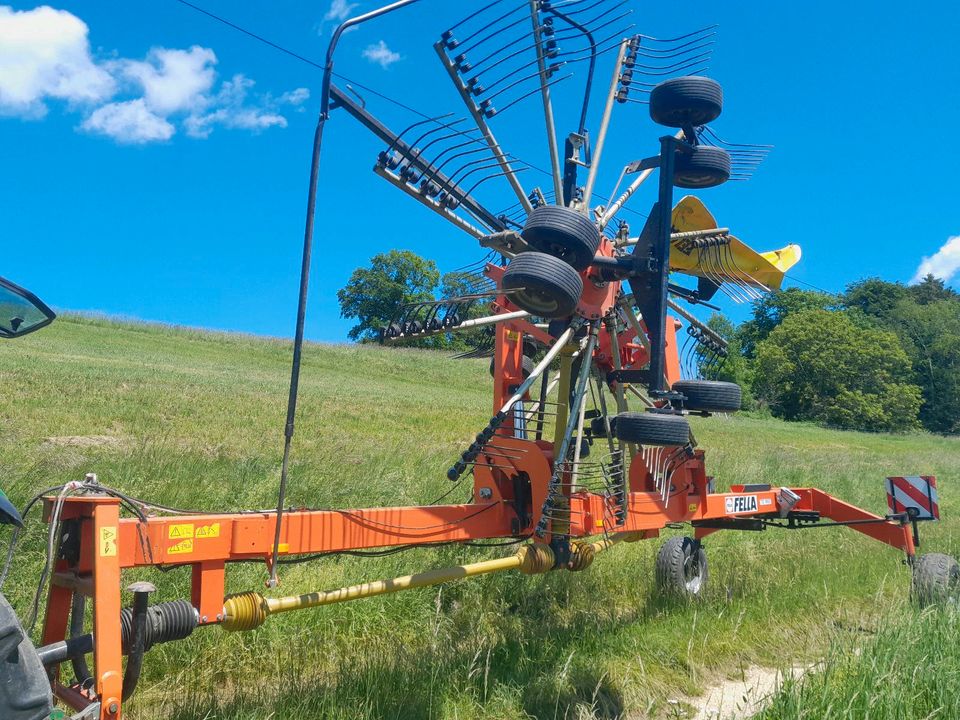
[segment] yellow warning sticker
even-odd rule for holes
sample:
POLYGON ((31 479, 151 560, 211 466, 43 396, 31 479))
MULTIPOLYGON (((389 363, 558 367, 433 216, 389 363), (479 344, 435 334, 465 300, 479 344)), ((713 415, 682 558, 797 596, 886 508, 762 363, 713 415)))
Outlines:
POLYGON ((186 539, 168 548, 167 553, 170 554, 186 554, 194 552, 194 543, 192 539, 186 539))
POLYGON ((169 525, 168 536, 169 539, 185 539, 194 537, 194 524, 175 524, 170 526, 169 525))
POLYGON ((692 513, 696 511, 698 507, 698 505, 694 503, 690 503, 688 506, 688 512, 692 513))
POLYGON ((601 529, 604 525, 604 521, 601 519, 599 519, 595 521, 595 526, 601 529))
POLYGON ((216 538, 220 536, 220 523, 212 523, 214 524, 197 527, 195 531, 194 537, 198 539, 205 538, 216 538))
POLYGON ((99 533, 99 555, 102 557, 113 557, 117 555, 117 547, 118 529, 114 526, 101 527, 99 533))

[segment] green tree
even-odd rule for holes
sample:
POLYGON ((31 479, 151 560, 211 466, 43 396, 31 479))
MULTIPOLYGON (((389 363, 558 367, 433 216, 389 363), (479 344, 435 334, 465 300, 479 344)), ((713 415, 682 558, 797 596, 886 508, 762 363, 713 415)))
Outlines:
POLYGON ((721 362, 716 364, 704 366, 701 370, 705 379, 734 382, 741 386, 743 399, 742 407, 746 409, 753 408, 756 404, 751 391, 753 376, 752 361, 743 354, 739 329, 725 316, 715 313, 708 319, 706 325, 727 342, 728 356, 721 362))
POLYGON ((922 305, 945 300, 949 300, 960 301, 960 295, 950 288, 946 287, 944 281, 928 273, 920 282, 909 287, 908 291, 915 301, 922 305))
POLYGON ((342 317, 358 319, 357 324, 347 333, 351 340, 375 339, 380 329, 386 326, 404 304, 431 300, 440 277, 435 263, 406 250, 392 250, 372 257, 369 267, 355 269, 346 286, 337 292, 342 317))
POLYGON ((909 296, 909 290, 900 283, 892 283, 876 278, 868 278, 849 285, 841 297, 842 304, 845 308, 859 312, 884 324, 890 323, 899 303, 909 296))
POLYGON ((753 318, 742 324, 739 334, 742 350, 747 357, 754 357, 756 345, 763 340, 791 314, 813 309, 827 309, 835 307, 837 303, 837 297, 823 292, 790 288, 783 291, 769 293, 753 304, 753 318))
POLYGON ((877 328, 860 328, 843 312, 814 309, 793 313, 757 345, 754 392, 768 404, 775 415, 790 420, 811 420, 842 428, 878 431, 901 431, 916 427, 921 398, 920 388, 910 383, 911 363, 897 336, 892 332, 877 328))
POLYGON ((929 430, 942 433, 960 433, 960 300, 941 300, 922 304, 906 299, 895 308, 896 329, 912 362, 916 382, 922 387, 923 403, 920 412, 921 423, 929 430))

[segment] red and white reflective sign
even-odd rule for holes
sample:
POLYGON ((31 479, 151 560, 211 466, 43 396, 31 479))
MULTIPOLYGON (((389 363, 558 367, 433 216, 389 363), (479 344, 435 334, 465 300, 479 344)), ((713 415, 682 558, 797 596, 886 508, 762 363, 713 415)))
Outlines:
POLYGON ((887 500, 891 513, 910 512, 918 520, 939 520, 938 495, 937 491, 936 478, 932 476, 908 476, 904 477, 890 477, 886 479, 887 500))

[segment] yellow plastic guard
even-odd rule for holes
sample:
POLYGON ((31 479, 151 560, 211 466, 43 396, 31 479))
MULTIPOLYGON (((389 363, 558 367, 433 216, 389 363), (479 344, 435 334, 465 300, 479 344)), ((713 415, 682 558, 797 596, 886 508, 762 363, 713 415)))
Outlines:
MULTIPOLYGON (((801 259, 800 245, 792 244, 778 250, 759 253, 732 235, 728 235, 729 245, 684 251, 676 243, 671 247, 670 269, 677 272, 714 279, 722 278, 763 288, 780 289, 786 271, 801 259)), ((713 229, 719 227, 713 216, 698 197, 686 196, 677 203, 672 212, 672 222, 674 233, 713 229)))

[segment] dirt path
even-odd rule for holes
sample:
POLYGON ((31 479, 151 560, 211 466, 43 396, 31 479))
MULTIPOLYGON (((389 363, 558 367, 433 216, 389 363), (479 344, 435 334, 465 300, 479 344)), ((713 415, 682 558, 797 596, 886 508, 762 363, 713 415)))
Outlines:
POLYGON ((785 677, 798 678, 810 670, 812 665, 791 667, 781 670, 751 666, 738 678, 723 681, 706 689, 702 696, 694 697, 685 697, 680 701, 694 708, 693 720, 746 720, 760 711, 768 700, 780 687, 785 677))

